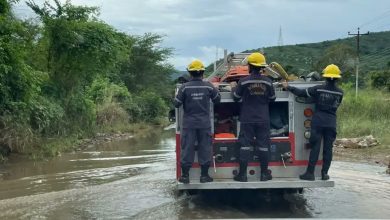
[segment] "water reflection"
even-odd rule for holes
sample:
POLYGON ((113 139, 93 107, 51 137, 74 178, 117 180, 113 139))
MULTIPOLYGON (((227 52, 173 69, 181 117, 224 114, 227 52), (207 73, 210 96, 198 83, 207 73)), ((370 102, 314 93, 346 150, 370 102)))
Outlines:
POLYGON ((113 142, 89 148, 88 151, 64 155, 49 161, 36 163, 24 160, 12 160, 4 169, 8 174, 0 184, 0 219, 34 219, 38 218, 57 219, 174 219, 235 218, 283 218, 287 217, 300 218, 314 217, 327 218, 388 218, 390 211, 389 207, 390 199, 390 178, 383 174, 385 168, 355 163, 335 162, 330 173, 332 179, 336 181, 336 186, 332 188, 306 189, 304 194, 286 194, 276 191, 269 193, 258 190, 229 190, 207 191, 191 196, 185 193, 178 193, 175 186, 175 140, 173 132, 152 132, 140 138, 113 142))
POLYGON ((33 195, 52 191, 56 191, 106 183, 138 175, 145 169, 160 161, 165 161, 174 158, 174 148, 171 142, 166 140, 167 136, 171 138, 174 134, 171 132, 163 132, 156 130, 143 135, 137 138, 101 144, 89 149, 85 152, 80 152, 65 154, 61 157, 54 158, 48 161, 30 161, 22 157, 11 158, 9 162, 1 169, 8 175, 3 175, 3 181, 0 182, 0 199, 12 198, 18 196, 33 195))

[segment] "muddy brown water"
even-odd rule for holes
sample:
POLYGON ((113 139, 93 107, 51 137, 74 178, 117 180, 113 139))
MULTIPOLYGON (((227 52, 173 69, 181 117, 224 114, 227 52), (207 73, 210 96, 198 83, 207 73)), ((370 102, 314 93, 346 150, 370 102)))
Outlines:
POLYGON ((193 196, 179 193, 175 190, 175 144, 174 133, 168 131, 153 133, 146 137, 108 143, 96 146, 82 152, 64 154, 60 157, 44 162, 33 162, 11 157, 8 163, 0 167, 1 178, 0 183, 0 219, 178 219, 201 218, 286 218, 304 218, 308 217, 323 218, 390 218, 390 177, 385 174, 385 167, 345 162, 334 162, 330 174, 337 185, 333 188, 306 189, 303 194, 280 195, 275 193, 268 195, 255 191, 210 191, 193 196))

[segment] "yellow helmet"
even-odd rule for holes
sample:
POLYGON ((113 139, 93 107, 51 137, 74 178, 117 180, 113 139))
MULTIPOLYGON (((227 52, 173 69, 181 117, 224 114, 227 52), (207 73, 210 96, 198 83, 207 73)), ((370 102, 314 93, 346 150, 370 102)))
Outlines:
POLYGON ((323 71, 323 75, 321 75, 325 78, 341 78, 341 72, 338 66, 333 64, 328 65, 323 71))
POLYGON ((257 52, 250 54, 248 57, 248 63, 254 66, 261 67, 265 67, 267 66, 265 57, 264 56, 264 55, 258 52, 257 52))
POLYGON ((205 68, 203 64, 200 60, 195 60, 193 61, 188 65, 187 70, 190 71, 204 71, 205 69, 205 68))

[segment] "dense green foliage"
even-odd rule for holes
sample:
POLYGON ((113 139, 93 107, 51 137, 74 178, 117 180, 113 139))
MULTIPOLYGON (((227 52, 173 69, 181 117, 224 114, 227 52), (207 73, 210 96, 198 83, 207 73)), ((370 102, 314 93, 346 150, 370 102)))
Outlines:
MULTIPOLYGON (((356 52, 356 37, 347 38, 317 43, 290 45, 275 47, 267 47, 262 49, 266 55, 268 63, 275 61, 281 64, 289 73, 293 73, 299 75, 305 75, 313 71, 321 72, 324 67, 330 63, 334 63, 340 66, 344 74, 343 82, 352 82, 354 79, 356 52)), ((384 70, 390 61, 390 31, 382 32, 372 33, 360 37, 360 67, 361 85, 368 85, 363 83, 369 80, 369 72, 384 70)), ((258 51, 262 48, 257 48, 259 49, 248 50, 244 52, 258 51)))
POLYGON ((41 21, 37 24, 21 20, 15 17, 10 9, 13 1, 0 0, 0 145, 6 145, 14 151, 27 152, 34 148, 51 148, 41 143, 47 138, 70 136, 81 137, 118 124, 144 122, 159 123, 166 112, 171 90, 170 74, 175 71, 166 61, 171 54, 171 49, 158 47, 162 39, 159 35, 149 34, 134 36, 122 33, 98 19, 98 8, 72 5, 69 0, 64 3, 57 0, 39 5, 32 1, 26 3, 36 14, 41 21))
POLYGON ((386 90, 390 92, 390 60, 388 66, 386 70, 378 71, 374 71, 370 72, 369 76, 370 78, 371 85, 373 88, 388 89, 386 90))
MULTIPOLYGON (((308 74, 314 71, 321 72, 327 65, 332 63, 338 65, 342 71, 343 77, 341 82, 355 84, 355 77, 357 56, 356 47, 356 38, 346 38, 316 43, 291 45, 253 49, 242 51, 248 53, 258 51, 263 51, 266 56, 267 62, 279 62, 289 74, 294 74, 299 76, 308 74)), ((359 87, 367 87, 370 85, 375 88, 381 88, 390 83, 384 79, 390 78, 388 70, 390 66, 390 31, 385 32, 371 33, 368 35, 361 36, 360 46, 359 87)), ((209 75, 213 70, 213 66, 211 63, 206 69, 206 75, 209 75)), ((216 63, 222 63, 222 59, 216 63)))

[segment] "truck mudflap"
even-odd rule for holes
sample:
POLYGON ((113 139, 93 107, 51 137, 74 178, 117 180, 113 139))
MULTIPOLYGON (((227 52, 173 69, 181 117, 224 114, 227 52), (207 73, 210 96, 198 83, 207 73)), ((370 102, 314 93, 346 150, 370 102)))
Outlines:
POLYGON ((177 186, 179 190, 188 190, 199 189, 204 190, 227 189, 293 189, 306 188, 329 187, 334 187, 335 183, 334 181, 325 181, 321 180, 309 181, 301 180, 297 178, 275 178, 269 181, 261 182, 257 179, 253 178, 253 179, 248 178, 248 182, 240 182, 234 181, 230 179, 216 179, 212 182, 206 183, 200 183, 199 180, 191 179, 191 182, 189 184, 185 184, 178 182, 177 186))

